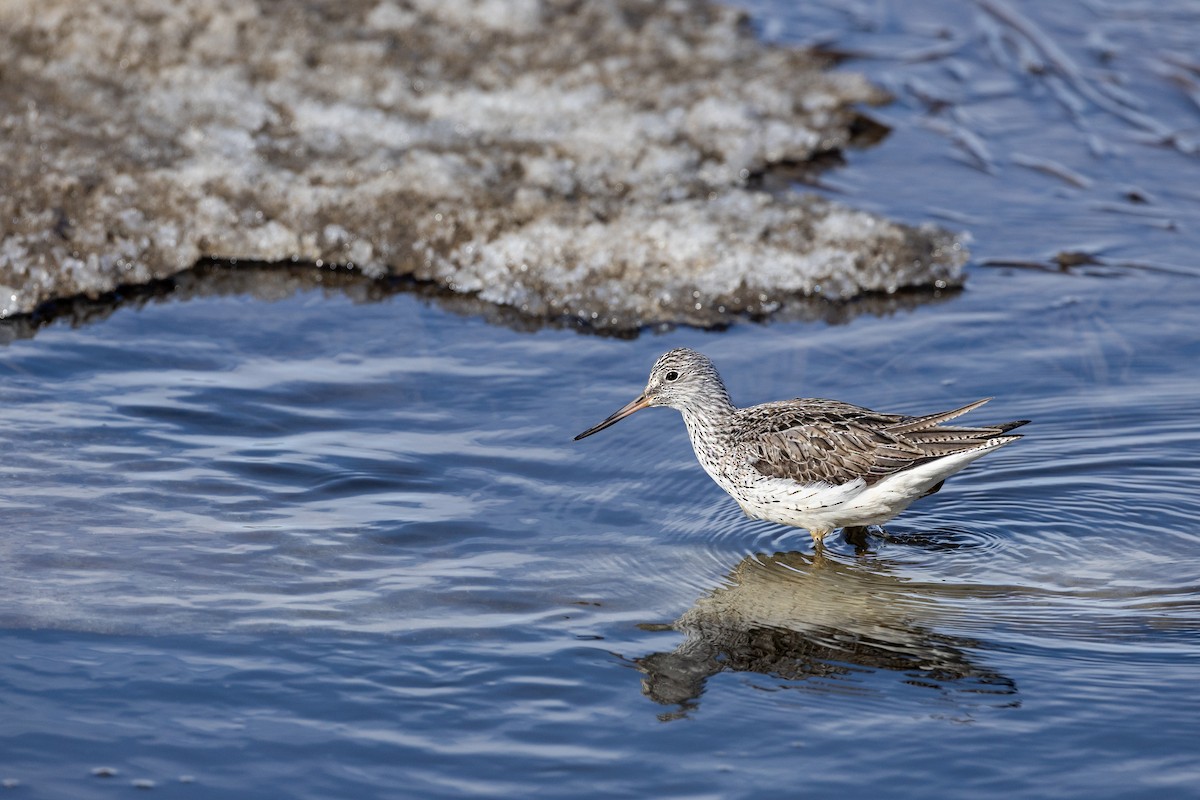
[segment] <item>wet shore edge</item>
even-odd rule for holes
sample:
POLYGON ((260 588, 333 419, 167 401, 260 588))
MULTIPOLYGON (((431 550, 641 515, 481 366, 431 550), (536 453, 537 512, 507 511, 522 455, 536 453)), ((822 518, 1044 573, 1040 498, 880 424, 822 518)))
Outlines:
POLYGON ((882 317, 947 300, 959 294, 960 288, 915 288, 863 294, 845 301, 804 295, 787 298, 760 312, 696 314, 686 320, 653 320, 635 327, 613 327, 567 315, 551 318, 526 314, 519 310, 450 290, 436 282, 419 280, 407 275, 367 276, 357 269, 299 262, 262 262, 206 259, 191 268, 167 278, 120 286, 97 296, 78 295, 47 301, 31 312, 0 320, 0 346, 32 337, 51 324, 66 324, 74 327, 97 323, 124 308, 139 308, 158 303, 218 297, 251 297, 264 302, 282 301, 304 291, 322 291, 331 297, 342 296, 354 303, 380 303, 398 295, 411 295, 452 314, 483 319, 488 323, 527 333, 549 328, 572 330, 582 334, 632 339, 645 333, 660 333, 682 326, 718 331, 735 324, 798 321, 819 321, 829 324, 844 324, 864 315, 882 317))

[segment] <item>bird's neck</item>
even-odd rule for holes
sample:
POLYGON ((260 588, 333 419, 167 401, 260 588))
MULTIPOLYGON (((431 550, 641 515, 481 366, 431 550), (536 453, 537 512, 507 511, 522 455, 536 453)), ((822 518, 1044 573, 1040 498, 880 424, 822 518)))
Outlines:
POLYGON ((703 451, 714 450, 729 431, 728 419, 736 410, 723 386, 720 391, 709 392, 680 409, 689 433, 690 439, 699 457, 703 451))

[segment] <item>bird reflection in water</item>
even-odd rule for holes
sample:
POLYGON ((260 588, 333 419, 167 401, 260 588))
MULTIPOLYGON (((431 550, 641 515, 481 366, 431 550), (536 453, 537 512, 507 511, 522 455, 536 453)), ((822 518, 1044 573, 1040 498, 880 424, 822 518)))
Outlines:
POLYGON ((929 688, 937 699, 953 693, 971 694, 973 704, 1017 706, 1015 682, 973 661, 971 651, 981 646, 973 639, 936 632, 934 628, 955 590, 937 585, 920 585, 888 573, 886 563, 844 563, 819 552, 815 554, 798 552, 748 556, 729 573, 726 584, 702 598, 669 627, 685 635, 685 640, 672 651, 655 653, 633 660, 643 674, 642 692, 659 704, 678 706, 678 710, 661 716, 664 720, 683 716, 696 707, 709 678, 723 672, 755 673, 791 682, 793 687, 833 692, 865 681, 869 672, 890 671, 905 685, 929 688))

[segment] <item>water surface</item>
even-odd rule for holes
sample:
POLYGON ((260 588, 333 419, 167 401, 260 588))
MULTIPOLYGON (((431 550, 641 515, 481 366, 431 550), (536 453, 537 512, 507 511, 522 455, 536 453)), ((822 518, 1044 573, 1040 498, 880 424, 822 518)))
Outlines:
MULTIPOLYGON (((854 183, 899 181, 921 152, 935 152, 911 214, 943 203, 972 218, 980 260, 1010 255, 1035 262, 1080 244, 1089 225, 1119 246, 1104 267, 1065 270, 975 266, 964 293, 839 324, 797 321, 606 340, 561 330, 515 331, 405 293, 375 298, 308 288, 271 300, 236 294, 129 305, 90 325, 53 324, 0 350, 0 509, 6 524, 0 540, 0 776, 31 797, 109 797, 131 792, 137 780, 166 797, 636 797, 855 796, 1093 797, 1200 796, 1195 680, 1200 671, 1200 373, 1194 310, 1200 303, 1189 154, 1124 140, 1174 231, 1046 189, 1044 172, 1006 167, 991 173, 955 159, 940 133, 914 124, 827 178, 847 193, 854 183), (994 396, 974 417, 984 422, 1030 417, 1024 440, 984 458, 858 549, 839 539, 817 556, 804 532, 746 519, 695 464, 677 413, 651 409, 579 444, 570 438, 635 396, 658 353, 675 346, 692 346, 713 356, 739 404, 810 394, 915 414, 994 396), (1021 203, 992 198, 974 180, 1022 195, 1021 203)), ((1031 79, 1003 96, 1015 122, 1042 113, 1047 147, 1076 126, 1031 79)), ((847 25, 843 36, 927 37, 918 17, 885 16, 875 30, 847 25)), ((959 57, 981 73, 991 56, 964 46, 959 57)), ((803 39, 813 31, 787 20, 773 34, 803 39)), ((901 103, 892 122, 927 112, 901 103)), ((905 199, 876 199, 894 216, 905 199)))

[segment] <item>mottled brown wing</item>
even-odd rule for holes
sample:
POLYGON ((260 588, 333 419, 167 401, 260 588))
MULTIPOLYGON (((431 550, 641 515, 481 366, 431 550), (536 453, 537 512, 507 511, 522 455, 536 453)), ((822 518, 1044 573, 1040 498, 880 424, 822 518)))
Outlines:
POLYGON ((887 476, 927 461, 989 445, 1003 444, 1021 437, 1007 432, 1027 423, 1026 419, 995 425, 974 427, 944 426, 948 422, 986 403, 986 398, 950 411, 921 416, 886 414, 835 401, 812 399, 802 399, 762 405, 743 410, 741 450, 759 473, 772 477, 789 478, 804 484, 822 482, 839 485, 862 477, 869 485, 887 476))
POLYGON ((886 429, 912 419, 901 415, 883 414, 837 401, 802 399, 762 405, 744 410, 743 436, 739 449, 760 473, 767 476, 791 479, 803 484, 825 482, 836 486, 861 478, 870 483, 925 459, 927 454, 901 436, 889 433, 886 429))

